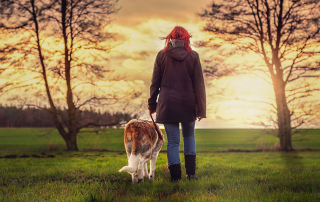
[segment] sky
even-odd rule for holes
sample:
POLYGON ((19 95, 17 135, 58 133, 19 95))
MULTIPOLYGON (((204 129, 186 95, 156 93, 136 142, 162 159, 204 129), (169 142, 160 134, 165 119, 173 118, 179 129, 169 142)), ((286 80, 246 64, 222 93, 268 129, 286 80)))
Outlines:
MULTIPOLYGON (((126 85, 126 90, 130 90, 130 86, 137 87, 142 89, 142 94, 139 100, 146 104, 149 95, 149 91, 154 63, 157 52, 164 48, 164 41, 159 38, 167 36, 176 25, 182 26, 187 29, 192 36, 191 41, 191 47, 199 53, 203 68, 205 67, 204 61, 212 58, 213 55, 223 53, 225 49, 214 50, 202 48, 198 48, 194 46, 195 42, 214 36, 202 31, 205 24, 197 14, 202 12, 205 7, 211 3, 211 0, 199 0, 195 1, 175 0, 176 1, 168 0, 119 0, 118 6, 121 7, 119 11, 111 16, 111 24, 105 28, 110 32, 115 33, 116 45, 107 55, 109 61, 107 65, 117 73, 124 76, 124 81, 119 81, 116 85, 119 89, 124 88, 124 83, 129 82, 131 86, 126 85)), ((268 122, 270 119, 270 111, 272 108, 268 105, 256 101, 274 102, 274 95, 272 86, 263 80, 253 75, 248 75, 240 74, 215 80, 211 78, 205 78, 207 98, 207 117, 196 124, 196 128, 254 128, 261 127, 261 122, 268 122)), ((244 57, 229 57, 226 61, 227 64, 250 64, 252 65, 263 64, 260 58, 253 54, 249 54, 244 57)), ((146 113, 141 118, 148 119, 148 110, 147 109, 138 109, 146 113)), ((218 69, 224 69, 224 64, 218 65, 218 69)), ((319 93, 312 98, 319 99, 319 93)))
MULTIPOLYGON (((110 66, 114 68, 119 72, 125 72, 127 76, 125 80, 139 81, 144 84, 144 90, 145 96, 149 96, 149 89, 153 68, 155 58, 158 51, 164 48, 164 41, 159 38, 166 36, 176 25, 183 26, 192 34, 191 45, 195 42, 203 39, 209 37, 208 33, 203 32, 202 29, 205 24, 197 14, 201 12, 206 6, 211 3, 211 0, 188 1, 178 0, 173 1, 165 0, 160 1, 156 0, 145 1, 141 0, 129 1, 131 0, 120 0, 118 5, 122 7, 119 12, 113 16, 114 19, 110 27, 116 33, 125 41, 122 44, 114 48, 109 55, 110 59, 110 66)), ((238 100, 242 98, 248 100, 265 100, 273 96, 272 87, 263 81, 252 76, 239 76, 235 77, 225 78, 218 81, 213 81, 214 85, 207 86, 207 118, 202 120, 196 124, 196 128, 253 128, 258 127, 254 124, 257 119, 263 119, 263 117, 268 111, 268 107, 260 104, 238 100), (222 96, 220 91, 227 88, 227 94, 222 96)), ((192 46, 192 48, 198 52, 202 60, 208 59, 210 55, 206 50, 192 46)), ((205 83, 212 83, 209 78, 205 83)))

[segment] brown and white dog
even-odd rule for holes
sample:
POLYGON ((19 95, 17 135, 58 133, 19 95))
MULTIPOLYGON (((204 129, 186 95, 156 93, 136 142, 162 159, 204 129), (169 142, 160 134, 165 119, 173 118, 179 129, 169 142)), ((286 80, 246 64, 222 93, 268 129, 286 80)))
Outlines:
POLYGON ((155 168, 158 154, 161 149, 164 142, 164 137, 157 125, 150 121, 133 119, 126 124, 124 135, 124 144, 126 151, 128 159, 128 166, 125 166, 119 170, 119 172, 126 171, 132 175, 132 183, 144 182, 144 177, 149 177, 149 181, 153 181, 155 176, 155 168), (150 159, 150 173, 148 176, 148 170, 147 163, 150 159))

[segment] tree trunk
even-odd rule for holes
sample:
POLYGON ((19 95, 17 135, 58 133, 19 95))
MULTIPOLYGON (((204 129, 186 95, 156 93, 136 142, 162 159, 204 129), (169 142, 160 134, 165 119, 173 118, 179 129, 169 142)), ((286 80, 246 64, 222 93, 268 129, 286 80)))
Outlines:
POLYGON ((42 70, 42 74, 44 81, 46 91, 48 99, 50 106, 51 112, 55 126, 60 134, 66 142, 68 150, 78 150, 76 143, 75 146, 70 146, 75 144, 71 143, 73 141, 68 141, 69 135, 65 130, 58 117, 58 113, 56 108, 50 91, 49 84, 47 77, 46 68, 43 55, 42 52, 42 48, 40 42, 39 30, 39 26, 36 13, 35 2, 36 1, 32 0, 31 3, 32 8, 33 20, 35 26, 35 30, 37 42, 37 46, 39 57, 40 62, 42 70))
POLYGON ((77 133, 70 133, 69 132, 68 137, 67 139, 64 139, 66 143, 67 147, 67 150, 70 151, 78 151, 77 142, 77 133))
POLYGON ((68 47, 67 21, 67 4, 68 4, 67 0, 62 0, 61 5, 61 12, 62 32, 64 40, 64 54, 65 76, 67 88, 67 95, 66 99, 68 108, 68 119, 69 117, 68 124, 68 128, 69 132, 68 135, 68 139, 66 140, 68 151, 78 151, 76 138, 78 133, 77 126, 78 122, 77 121, 76 112, 76 108, 73 100, 73 96, 71 84, 71 55, 70 51, 68 47))
POLYGON ((291 117, 289 109, 287 103, 285 92, 285 84, 281 77, 280 79, 279 77, 274 80, 274 81, 273 85, 275 93, 277 108, 278 128, 278 138, 279 136, 281 150, 286 151, 290 151, 292 150, 291 131, 291 117))

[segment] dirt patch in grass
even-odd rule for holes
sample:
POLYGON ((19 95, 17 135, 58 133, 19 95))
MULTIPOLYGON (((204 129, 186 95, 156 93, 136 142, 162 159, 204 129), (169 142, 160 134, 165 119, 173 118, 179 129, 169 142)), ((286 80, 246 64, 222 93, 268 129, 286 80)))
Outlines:
MULTIPOLYGON (((197 151, 197 153, 215 153, 240 152, 277 152, 282 150, 274 149, 235 149, 231 148, 227 150, 208 151, 202 150, 204 151, 197 151)), ((125 154, 125 151, 114 150, 100 149, 84 149, 81 151, 89 152, 93 151, 106 152, 111 152, 121 154, 119 155, 125 154)), ((296 148, 298 149, 294 149, 291 151, 320 151, 320 148, 296 148)), ((162 150, 159 152, 163 153, 167 153, 167 150, 162 150)), ((180 153, 183 153, 183 151, 180 151, 180 153)), ((74 156, 76 156, 75 154, 74 156)))
POLYGON ((17 155, 6 155, 1 158, 6 158, 10 159, 13 158, 17 158, 17 155))
MULTIPOLYGON (((217 151, 197 151, 197 153, 236 153, 241 152, 245 153, 258 152, 280 152, 279 150, 269 149, 251 149, 253 150, 247 149, 234 149, 230 148, 232 149, 217 151)), ((14 154, 9 154, 2 156, 0 156, 0 158, 12 159, 19 158, 55 158, 55 155, 49 154, 43 152, 39 154, 33 154, 29 155, 25 154, 19 155, 21 156, 14 154)), ((96 151, 103 152, 108 152, 117 153, 120 155, 122 155, 126 153, 123 151, 112 150, 102 149, 85 149, 81 151, 88 152, 96 151)), ((99 156, 103 156, 103 154, 101 153, 93 155, 91 155, 83 153, 75 153, 77 154, 72 154, 68 156, 71 157, 88 157, 99 156)), ((298 149, 294 149, 291 151, 320 151, 320 148, 296 148, 298 149)), ((159 152, 163 153, 167 153, 167 150, 162 150, 159 152)), ((180 151, 181 154, 184 151, 180 151)), ((60 154, 62 153, 58 153, 56 154, 60 154)))
POLYGON ((44 154, 42 153, 41 155, 35 154, 30 155, 24 154, 23 154, 19 156, 14 154, 15 155, 9 154, 4 156, 0 156, 0 158, 12 159, 17 158, 32 158, 30 157, 35 158, 53 158, 56 156, 54 155, 53 155, 49 154, 51 155, 44 154))

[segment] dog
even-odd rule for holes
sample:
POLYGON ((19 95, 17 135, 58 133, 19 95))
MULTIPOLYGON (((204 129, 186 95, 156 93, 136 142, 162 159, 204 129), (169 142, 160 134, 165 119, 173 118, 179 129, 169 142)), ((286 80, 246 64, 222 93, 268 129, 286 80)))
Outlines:
POLYGON ((144 177, 149 177, 149 181, 153 181, 155 177, 155 168, 158 155, 161 149, 164 142, 164 137, 159 128, 157 124, 152 121, 133 119, 126 124, 124 135, 124 144, 128 159, 128 166, 125 166, 118 171, 120 172, 125 171, 132 175, 132 184, 144 182, 144 177), (148 174, 148 170, 147 163, 150 159, 150 174, 148 174))

